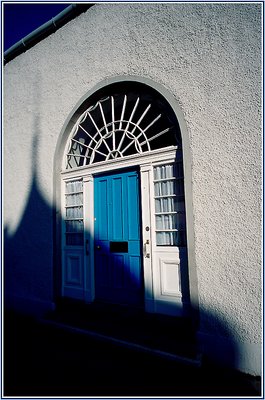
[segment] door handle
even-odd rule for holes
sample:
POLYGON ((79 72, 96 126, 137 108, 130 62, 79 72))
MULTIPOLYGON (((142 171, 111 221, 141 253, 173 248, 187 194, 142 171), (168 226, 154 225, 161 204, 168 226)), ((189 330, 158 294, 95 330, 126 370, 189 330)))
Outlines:
POLYGON ((86 247, 85 245, 86 251, 86 255, 89 255, 89 242, 90 241, 86 240, 86 247))
POLYGON ((143 251, 145 259, 146 258, 150 258, 150 251, 149 253, 147 247, 150 243, 148 239, 147 239, 144 244, 143 247, 143 251))

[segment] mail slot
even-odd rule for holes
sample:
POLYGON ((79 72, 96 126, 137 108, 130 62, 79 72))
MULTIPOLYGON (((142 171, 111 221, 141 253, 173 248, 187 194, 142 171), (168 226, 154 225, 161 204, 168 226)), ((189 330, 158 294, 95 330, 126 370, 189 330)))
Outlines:
POLYGON ((128 253, 128 242, 126 242, 110 241, 110 252, 117 253, 128 253))

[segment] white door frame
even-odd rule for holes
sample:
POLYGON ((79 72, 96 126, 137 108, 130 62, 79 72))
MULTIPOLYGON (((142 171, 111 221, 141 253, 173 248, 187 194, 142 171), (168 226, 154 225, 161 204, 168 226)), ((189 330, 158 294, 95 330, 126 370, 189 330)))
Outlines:
MULTIPOLYGON (((179 258, 176 253, 172 254, 166 249, 158 249, 155 244, 155 221, 153 199, 154 195, 153 190, 153 166, 166 163, 170 163, 175 162, 177 147, 172 146, 170 147, 161 149, 145 154, 135 155, 122 159, 95 164, 90 166, 68 171, 62 172, 62 204, 64 208, 64 187, 65 181, 81 178, 83 179, 83 199, 84 230, 85 234, 84 241, 84 248, 78 250, 81 258, 83 257, 82 264, 80 270, 82 269, 83 283, 83 287, 81 291, 83 299, 87 302, 93 302, 95 298, 94 273, 94 189, 93 176, 99 173, 103 173, 110 170, 114 171, 123 168, 139 166, 140 170, 142 223, 143 259, 142 258, 144 286, 144 294, 145 310, 149 312, 158 312, 176 315, 182 315, 183 311, 182 296, 178 289, 175 293, 170 293, 163 289, 163 276, 161 276, 161 265, 173 266, 173 268, 178 268, 179 264, 179 258)), ((63 296, 71 293, 71 288, 62 291, 63 296)), ((63 272, 65 268, 66 258, 63 254, 63 272)), ((64 215, 64 209, 61 214, 64 215)))

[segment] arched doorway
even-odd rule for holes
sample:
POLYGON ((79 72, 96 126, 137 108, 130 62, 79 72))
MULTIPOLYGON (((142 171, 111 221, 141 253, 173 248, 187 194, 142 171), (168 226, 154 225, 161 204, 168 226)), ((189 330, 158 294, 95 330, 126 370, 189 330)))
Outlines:
POLYGON ((61 296, 76 298, 87 302, 100 301, 122 304, 142 305, 146 311, 178 315, 184 315, 190 307, 190 278, 187 245, 187 224, 185 200, 182 139, 180 125, 173 108, 161 93, 145 83, 130 79, 108 84, 97 89, 81 103, 75 114, 75 122, 71 119, 61 156, 62 163, 60 172, 61 186, 60 212, 61 216, 61 258, 62 262, 61 277, 61 296))

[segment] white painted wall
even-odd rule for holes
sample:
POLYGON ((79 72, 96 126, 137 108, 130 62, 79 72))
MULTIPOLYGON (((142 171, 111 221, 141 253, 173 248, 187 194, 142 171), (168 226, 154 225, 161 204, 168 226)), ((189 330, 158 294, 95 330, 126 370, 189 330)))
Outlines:
POLYGON ((235 365, 246 372, 260 375, 261 308, 261 4, 167 4, 152 4, 97 4, 44 40, 6 65, 4 71, 4 192, 5 198, 4 225, 10 238, 12 257, 6 273, 8 295, 14 294, 24 301, 31 299, 47 305, 53 302, 53 250, 52 246, 53 160, 57 141, 65 121, 82 96, 103 80, 120 75, 147 77, 164 86, 178 100, 187 124, 191 155, 195 249, 201 319, 200 338, 208 337, 204 345, 216 350, 217 346, 209 343, 217 338, 224 342, 233 342, 237 355, 235 365), (37 201, 36 193, 28 206, 33 176, 32 153, 36 156, 35 189, 44 202, 37 201), (34 136, 38 138, 37 146, 33 149, 34 136), (28 223, 21 225, 21 218, 28 223))

